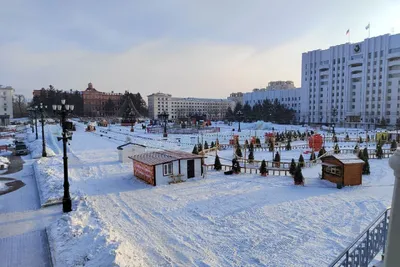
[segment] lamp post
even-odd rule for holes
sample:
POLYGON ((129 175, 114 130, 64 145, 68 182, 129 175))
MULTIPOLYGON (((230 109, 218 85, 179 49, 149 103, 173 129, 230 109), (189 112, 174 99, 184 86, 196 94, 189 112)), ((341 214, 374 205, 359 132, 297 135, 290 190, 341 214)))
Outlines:
POLYGON ((37 123, 37 110, 38 106, 35 106, 29 109, 29 111, 30 111, 34 114, 34 118, 35 122, 34 121, 35 126, 36 140, 38 139, 37 123))
POLYGON ((63 140, 63 154, 64 176, 64 181, 63 185, 64 189, 63 204, 63 212, 68 212, 72 211, 72 204, 70 195, 69 191, 68 170, 67 144, 68 140, 72 140, 72 137, 68 134, 68 130, 66 128, 66 116, 74 110, 74 105, 67 105, 65 99, 62 99, 60 105, 52 104, 53 112, 61 116, 62 130, 62 137, 57 137, 58 141, 63 140))
POLYGON ((38 108, 39 113, 40 111, 41 117, 42 135, 42 157, 47 157, 46 148, 45 140, 44 127, 44 112, 47 107, 48 106, 44 106, 41 102, 38 108))
POLYGON ((240 123, 243 116, 243 113, 240 109, 236 114, 238 117, 239 126, 238 127, 238 132, 242 132, 241 131, 240 123))
POLYGON ((163 137, 166 138, 168 136, 167 131, 167 121, 169 117, 169 115, 164 109, 163 112, 158 115, 158 117, 162 119, 164 122, 164 128, 163 137))

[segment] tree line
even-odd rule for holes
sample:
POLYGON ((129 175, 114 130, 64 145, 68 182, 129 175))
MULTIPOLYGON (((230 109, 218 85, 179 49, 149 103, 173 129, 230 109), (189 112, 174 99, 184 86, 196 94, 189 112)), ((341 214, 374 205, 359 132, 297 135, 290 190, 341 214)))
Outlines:
POLYGON ((234 109, 228 108, 226 115, 226 119, 231 121, 235 121, 240 119, 242 121, 256 121, 260 120, 283 124, 292 124, 296 123, 295 114, 295 110, 288 108, 282 104, 276 99, 273 101, 266 99, 264 101, 256 103, 252 108, 247 102, 243 107, 239 102, 234 109), (242 115, 237 113, 241 110, 242 115))

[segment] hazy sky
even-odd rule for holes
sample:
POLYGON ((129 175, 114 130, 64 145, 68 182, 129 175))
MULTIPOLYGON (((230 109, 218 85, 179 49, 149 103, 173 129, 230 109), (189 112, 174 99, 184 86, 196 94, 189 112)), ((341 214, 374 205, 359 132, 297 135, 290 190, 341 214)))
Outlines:
POLYGON ((352 43, 367 38, 366 24, 371 23, 371 36, 400 31, 400 1, 396 0, 274 0, 191 0, 164 0, 152 1, 116 0, 112 1, 78 0, 61 1, 47 0, 0 0, 0 84, 13 86, 17 92, 31 97, 32 89, 39 89, 51 84, 60 89, 85 89, 91 80, 97 90, 122 92, 128 90, 146 95, 158 91, 170 93, 177 96, 214 97, 227 97, 230 92, 249 91, 257 87, 265 87, 270 80, 292 80, 300 87, 300 75, 301 53, 307 51, 347 42, 346 31, 350 27, 352 43))

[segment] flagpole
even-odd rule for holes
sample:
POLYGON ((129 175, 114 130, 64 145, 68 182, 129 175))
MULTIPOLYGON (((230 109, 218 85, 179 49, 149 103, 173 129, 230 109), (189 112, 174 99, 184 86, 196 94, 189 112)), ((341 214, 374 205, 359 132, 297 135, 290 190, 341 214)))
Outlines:
POLYGON ((370 22, 368 25, 368 38, 370 38, 370 22))

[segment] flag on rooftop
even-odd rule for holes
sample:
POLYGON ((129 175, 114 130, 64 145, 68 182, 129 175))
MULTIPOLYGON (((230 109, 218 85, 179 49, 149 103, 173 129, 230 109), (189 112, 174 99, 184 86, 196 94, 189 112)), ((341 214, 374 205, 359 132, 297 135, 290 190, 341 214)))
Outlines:
POLYGON ((349 28, 346 32, 346 34, 347 36, 350 32, 349 28))
POLYGON ((370 23, 368 23, 368 24, 365 28, 367 31, 370 27, 370 23))

